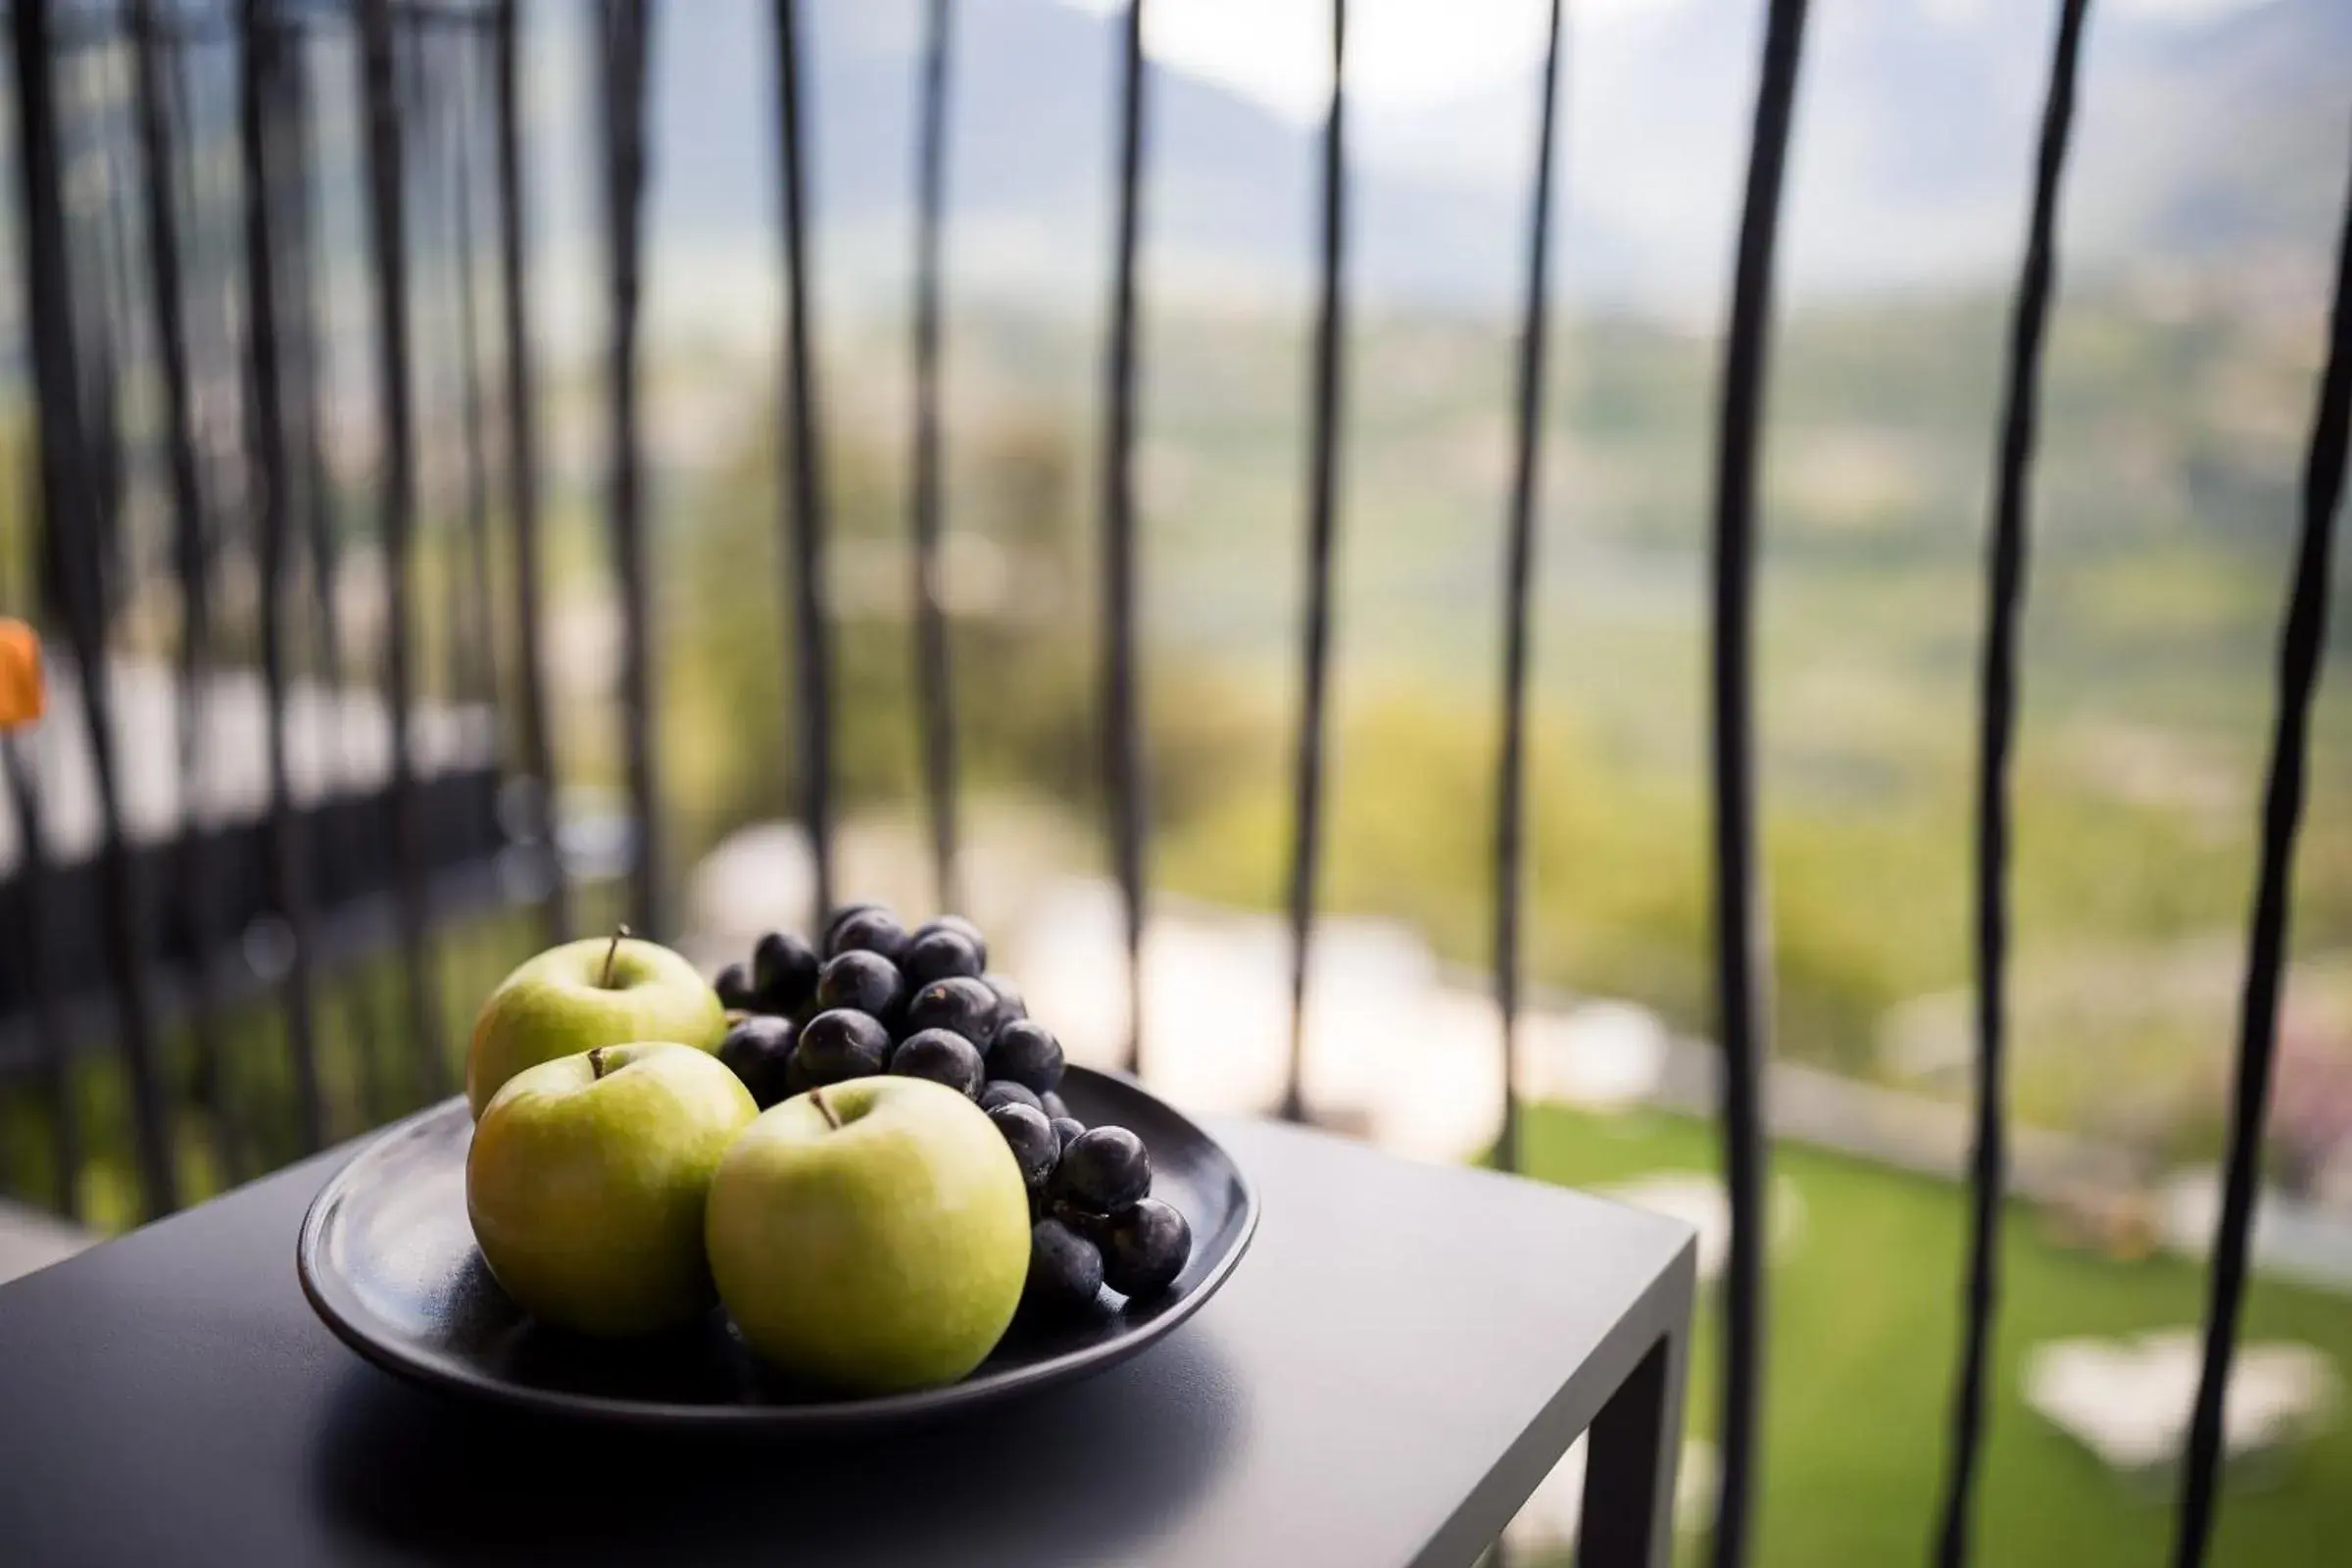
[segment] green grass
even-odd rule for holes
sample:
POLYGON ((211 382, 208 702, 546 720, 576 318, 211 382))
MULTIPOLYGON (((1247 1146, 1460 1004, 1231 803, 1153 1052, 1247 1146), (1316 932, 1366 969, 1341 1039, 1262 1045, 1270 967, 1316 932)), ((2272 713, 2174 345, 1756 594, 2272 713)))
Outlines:
MULTIPOLYGON (((1808 1150, 1781 1147, 1771 1156, 1775 1191, 1797 1196, 1803 1222, 1772 1260, 1758 1561, 1799 1568, 1925 1561, 1939 1498, 1963 1255, 1964 1190, 1808 1150)), ((2011 1568, 2065 1568, 2165 1561, 2171 1544, 2173 1482, 2120 1479, 2023 1403, 2022 1361, 2033 1346, 2060 1336, 2123 1334, 2196 1324, 2203 1308, 2203 1270, 2170 1257, 2126 1264, 2054 1245, 2030 1210, 2012 1205, 2003 1225, 2004 1301, 1999 1322, 1988 1446, 1982 1473, 1977 1561, 2011 1568)), ((2341 1427, 2273 1468, 2235 1478, 2226 1494, 2212 1561, 2274 1568, 2343 1561, 2352 1534, 2352 1430, 2341 1427)), ((1528 1169, 1544 1178, 1579 1186, 1602 1186, 1653 1171, 1714 1169, 1714 1134, 1704 1123, 1657 1114, 1606 1117, 1541 1107, 1528 1119, 1528 1169)), ((2306 1341, 2352 1374, 2352 1299, 2260 1280, 2248 1296, 2246 1339, 2306 1341)), ((1715 1425, 1716 1327, 1711 1303, 1702 1302, 1692 1368, 1689 1432, 1706 1435, 1715 1425)))

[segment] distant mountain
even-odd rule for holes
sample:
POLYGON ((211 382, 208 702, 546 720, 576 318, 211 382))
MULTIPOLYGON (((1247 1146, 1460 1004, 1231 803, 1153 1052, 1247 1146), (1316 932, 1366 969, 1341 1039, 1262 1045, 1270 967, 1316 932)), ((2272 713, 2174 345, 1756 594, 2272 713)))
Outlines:
MULTIPOLYGON (((952 242, 958 278, 1055 293, 1101 273, 1111 238, 1118 31, 1105 19, 1046 0, 958 0, 951 133, 952 242)), ((1261 289, 1302 286, 1311 262, 1318 152, 1312 136, 1226 88, 1155 67, 1148 89, 1146 242, 1155 281, 1261 289)), ((753 0, 704 0, 663 10, 657 49, 658 220, 676 244, 726 248, 749 239, 773 254, 773 47, 767 6, 753 0)), ((902 271, 911 231, 918 9, 905 0, 823 0, 808 9, 812 48, 808 94, 816 157, 813 183, 836 292, 902 271)), ((1385 293, 1438 298, 1487 286, 1482 268, 1450 238, 1503 230, 1513 206, 1481 189, 1363 170, 1350 189, 1365 244, 1391 232, 1413 235, 1412 243, 1368 250, 1363 259, 1385 293)))
MULTIPOLYGON (((1785 271, 1792 291, 1819 293, 1997 282, 2013 269, 2051 38, 2052 0, 1871 0, 1814 9, 1791 170, 1785 271)), ((2066 219, 2069 268, 2092 270, 2151 255, 2190 258, 2286 243, 2310 249, 2332 235, 2352 134, 2352 5, 2343 0, 2271 0, 2239 14, 2190 24, 2094 7, 2066 219)), ((1759 13, 1755 0, 1685 0, 1607 14, 1572 34, 1559 276, 1572 294, 1706 310, 1722 299, 1752 101, 1759 13)), ((958 0, 953 109, 951 247, 957 289, 1098 304, 1109 241, 1117 30, 1110 20, 1047 0, 958 0)), ((773 41, 764 0, 702 0, 662 10, 656 78, 656 284, 670 311, 722 318, 774 286, 773 41)), ((1351 279, 1371 303, 1493 306, 1518 289, 1537 78, 1428 109, 1364 109, 1351 123, 1351 279)), ((1295 296, 1310 275, 1316 134, 1213 82, 1158 66, 1150 76, 1146 261, 1153 287, 1295 296)), ((902 298, 909 247, 918 7, 912 0, 819 0, 808 8, 822 284, 832 305, 902 298)))
POLYGON ((2115 39, 2117 60, 2098 85, 2093 111, 2112 122, 2086 172, 2095 196, 2084 204, 2104 240, 2203 254, 2243 243, 2287 240, 2326 243, 2335 232, 2346 190, 2345 157, 2352 148, 2352 6, 2337 0, 2271 0, 2270 4, 2197 27, 2144 25, 2115 39))
MULTIPOLYGON (((1800 293, 2004 280, 2015 264, 2056 20, 2053 0, 1874 0, 1811 8, 1788 194, 1785 277, 1800 293)), ((2091 270, 2151 255, 2189 258, 2271 244, 2325 245, 2333 237, 2352 148, 2352 5, 2340 0, 2267 0, 2244 11, 2195 23, 2091 6, 2064 220, 2069 265, 2091 270)), ((1590 291, 1718 297, 1725 278, 1752 104, 1760 8, 1748 0, 1683 0, 1625 14, 1574 33, 1567 138, 1568 199, 1584 237, 1607 236, 1601 257, 1565 260, 1568 278, 1590 291)), ((1524 185, 1525 116, 1514 93, 1492 93, 1370 122, 1366 156, 1422 179, 1501 192, 1524 185)))

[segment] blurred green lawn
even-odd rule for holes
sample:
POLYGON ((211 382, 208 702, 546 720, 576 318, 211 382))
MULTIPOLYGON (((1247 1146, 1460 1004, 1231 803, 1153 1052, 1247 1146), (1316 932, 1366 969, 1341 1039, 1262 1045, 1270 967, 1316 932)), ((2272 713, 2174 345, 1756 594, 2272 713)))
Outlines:
MULTIPOLYGON (((1771 1156, 1776 1191, 1796 1194, 1803 1219, 1772 1262, 1759 1563, 1810 1568, 1926 1561, 1938 1501, 1963 1263, 1964 1190, 1834 1155, 1782 1146, 1771 1156)), ((2121 1479, 2025 1406, 2020 1389, 2024 1357, 2037 1342, 2194 1325, 2202 1315, 2203 1270, 2172 1257, 2123 1264, 2053 1245, 2031 1212, 2014 1204, 2004 1222, 2004 1288, 1976 1560, 2008 1568, 2065 1568, 2167 1561, 2172 1531, 2172 1483, 2121 1479)), ((2212 1561, 2273 1568, 2352 1561, 2352 1430, 2341 1427, 2278 1466, 2242 1476, 2227 1493, 2212 1561)), ((1527 1169, 1544 1179, 1591 1188, 1663 1170, 1714 1170, 1716 1139, 1706 1123, 1648 1112, 1613 1117, 1537 1106, 1527 1120, 1527 1169)), ((2247 1340, 2293 1339, 2321 1348, 2342 1373, 2352 1373, 2352 1299, 2260 1280, 2249 1293, 2247 1340)), ((1711 1303, 1701 1301, 1688 1431, 1704 1435, 1714 1428, 1715 1321, 1711 1303)), ((1691 1537, 1682 1559, 1697 1561, 1691 1537)))

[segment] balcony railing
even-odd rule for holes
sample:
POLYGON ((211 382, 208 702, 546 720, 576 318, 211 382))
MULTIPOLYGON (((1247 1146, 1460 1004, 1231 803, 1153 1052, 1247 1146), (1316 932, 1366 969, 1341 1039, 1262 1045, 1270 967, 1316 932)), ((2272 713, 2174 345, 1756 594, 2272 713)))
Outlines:
MULTIPOLYGON (((379 943, 400 956, 402 1038, 396 1052, 415 1094, 446 1088, 428 935, 502 888, 528 887, 551 934, 572 928, 555 844, 517 2, 243 0, 241 4, 11 5, 9 15, 17 256, 37 452, 30 579, 0 582, 0 605, 37 617, 74 674, 41 735, 10 736, 0 898, 20 956, 0 972, 0 1077, 45 1096, 49 1143, 69 1203, 79 1112, 67 1063, 103 1044, 121 1053, 145 1212, 180 1202, 183 1124, 168 1103, 158 1041, 183 1021, 207 1053, 220 1015, 250 990, 269 997, 282 1024, 302 1148, 330 1134, 318 1050, 320 977, 379 943), (368 514, 338 516, 321 404, 328 327, 319 196, 323 94, 355 104, 373 401, 381 412, 368 514), (427 398, 456 397, 455 528, 419 538, 427 398), (375 553, 376 631, 357 720, 339 551, 355 536, 375 553), (418 297, 438 290, 459 330, 429 349, 418 297), (147 560, 133 498, 160 494, 160 558, 147 560), (171 586, 171 636, 142 621, 158 580, 171 586), (439 613, 419 615, 419 562, 429 545, 439 613), (332 757, 355 723, 380 733, 364 758, 332 757), (152 777, 174 778, 168 811, 145 805, 152 777), (237 788, 211 752, 236 733, 237 788), (249 609, 231 614, 222 586, 244 573, 249 609)), ((1768 0, 1713 443, 1710 799, 1721 1127, 1733 1236, 1725 1291, 1714 1560, 1747 1557, 1764 1396, 1761 1327, 1767 1311, 1761 1070, 1770 962, 1760 911, 1752 655, 1757 505, 1783 179, 1803 57, 1805 0, 1768 0)), ((1987 559, 1976 782, 1976 1138, 1971 1231, 1937 1555, 1967 1558, 1989 1343, 2000 1300, 2010 760, 2037 401, 2087 0, 2060 0, 2015 297, 1987 559)), ((2352 424, 2352 228, 2339 258, 2278 664, 2205 1355, 2181 1476, 2177 1562, 2202 1562, 2212 1529, 2223 1405, 2244 1292, 2333 530, 2352 424)), ((607 359, 605 532, 621 619, 619 682, 633 852, 626 915, 641 931, 670 930, 639 389, 651 0, 602 0, 595 14, 607 359)), ((1138 253, 1151 229, 1147 0, 1129 0, 1120 30, 1110 312, 1102 348, 1099 683, 1105 828, 1132 966, 1143 943, 1150 855, 1137 639, 1138 253)), ((821 906, 835 891, 824 403, 812 334, 802 17, 775 0, 774 68, 783 318, 781 605, 795 647, 795 757, 821 906)), ((1348 527, 1338 478, 1348 336, 1346 0, 1334 0, 1323 122, 1289 893, 1294 1069, 1315 921, 1335 560, 1348 527)), ((928 0, 916 114, 913 409, 906 452, 928 843, 945 905, 957 891, 957 759, 941 577, 944 412, 939 391, 956 8, 928 0)), ((1552 0, 1529 196, 1504 560, 1492 982, 1508 1062, 1519 986, 1530 616, 1538 536, 1563 8, 1552 0)), ((1516 1107, 1506 1109, 1499 1158, 1515 1161, 1516 1107)))

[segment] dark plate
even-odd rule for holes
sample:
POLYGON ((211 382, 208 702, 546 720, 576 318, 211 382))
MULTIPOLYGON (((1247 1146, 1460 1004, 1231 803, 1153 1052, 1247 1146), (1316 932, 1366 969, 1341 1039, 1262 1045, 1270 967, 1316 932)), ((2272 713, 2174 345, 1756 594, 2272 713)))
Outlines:
POLYGON ((1187 1268, 1164 1297, 1127 1306, 1106 1291, 1093 1317, 1052 1327, 1018 1320, 984 1364, 960 1384, 879 1398, 846 1399, 784 1385, 754 1363, 721 1312, 673 1337, 616 1344, 584 1341, 536 1324, 504 1295, 479 1257, 464 1203, 464 1163, 472 1126, 463 1100, 453 1100, 385 1129, 327 1183, 304 1217, 297 1256, 301 1284, 314 1309, 353 1349, 391 1372, 460 1394, 561 1414, 655 1425, 810 1430, 889 1424, 973 1406, 1103 1370, 1144 1349, 1176 1327, 1218 1288, 1242 1257, 1258 1220, 1256 1194, 1223 1148, 1194 1123, 1129 1080, 1072 1067, 1060 1091, 1082 1121, 1127 1126, 1143 1139, 1153 1162, 1153 1192, 1186 1214, 1196 1241, 1187 1268))

